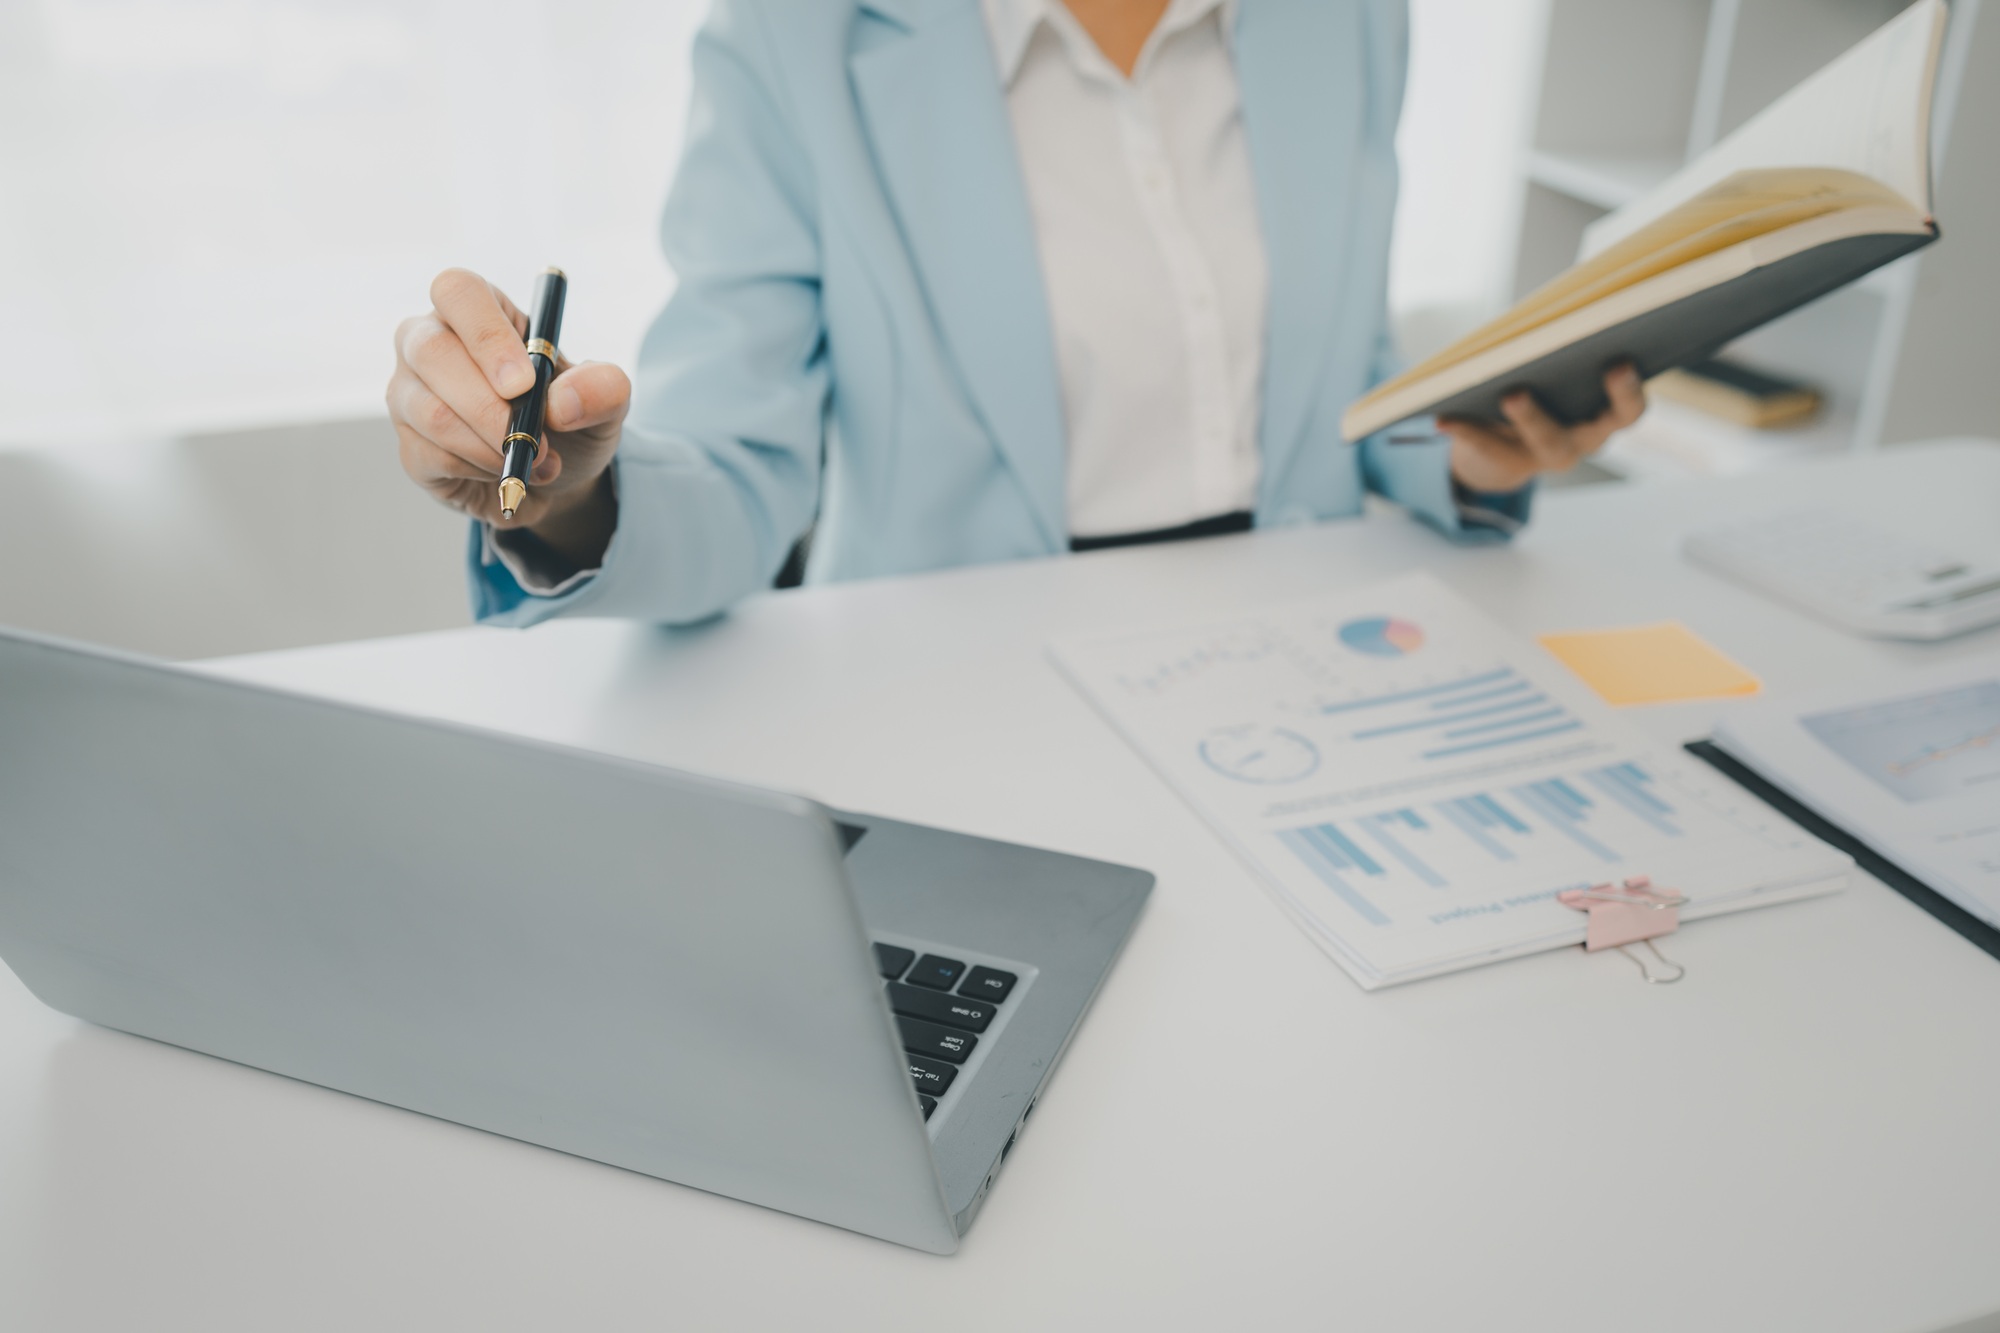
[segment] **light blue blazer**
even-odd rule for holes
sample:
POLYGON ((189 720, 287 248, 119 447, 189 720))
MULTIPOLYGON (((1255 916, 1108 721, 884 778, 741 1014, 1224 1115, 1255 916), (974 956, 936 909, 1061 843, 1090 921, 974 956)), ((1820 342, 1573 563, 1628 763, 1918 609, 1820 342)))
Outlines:
MULTIPOLYGON (((663 216, 663 245, 679 287, 645 340, 635 369, 633 408, 615 466, 619 522, 600 571, 555 597, 529 595, 473 534, 471 558, 475 611, 483 621, 523 626, 561 613, 694 622, 771 583, 791 547, 818 515, 808 581, 851 579, 1067 551, 1064 418, 1053 341, 1025 189, 980 0, 718 0, 693 50, 693 99, 683 158, 663 216)), ((1393 143, 1407 63, 1403 0, 1242 0, 1233 42, 1271 279, 1260 431, 1259 527, 1357 515, 1366 489, 1387 495, 1448 534, 1493 536, 1463 523, 1450 488, 1445 442, 1344 444, 1337 425, 1344 407, 1390 371, 1385 282, 1397 178, 1393 143)))

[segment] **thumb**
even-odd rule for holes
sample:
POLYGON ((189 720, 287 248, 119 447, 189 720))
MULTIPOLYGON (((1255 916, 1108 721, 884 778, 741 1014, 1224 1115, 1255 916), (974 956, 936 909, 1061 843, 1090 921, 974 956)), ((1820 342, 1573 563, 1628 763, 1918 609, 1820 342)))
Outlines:
POLYGON ((619 367, 608 363, 584 362, 567 369, 553 381, 549 391, 547 425, 553 431, 571 432, 622 422, 630 403, 630 381, 619 367))

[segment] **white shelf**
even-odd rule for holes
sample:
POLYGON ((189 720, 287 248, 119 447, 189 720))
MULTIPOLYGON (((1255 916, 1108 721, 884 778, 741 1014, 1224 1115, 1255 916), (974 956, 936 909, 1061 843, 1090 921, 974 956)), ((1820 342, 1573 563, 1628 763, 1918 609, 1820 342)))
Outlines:
POLYGON ((1528 178, 1535 183, 1609 212, 1632 201, 1672 175, 1682 165, 1679 156, 1670 152, 1648 153, 1626 153, 1537 149, 1528 156, 1528 178))
MULTIPOLYGON (((1949 164, 1934 156, 1933 177, 1947 242, 1896 262, 1750 333, 1726 350, 1733 358, 1819 387, 1830 407, 1823 419, 1798 430, 1750 431, 1665 403, 1606 453, 1604 465, 1629 477, 1726 474, 1893 441, 1981 431, 2000 415, 2000 379, 1988 365, 2000 290, 2000 202, 1992 128, 2000 122, 2000 83, 1966 73, 2000 66, 2000 0, 1952 0, 1932 121, 1934 144, 1956 123, 1949 164)), ((1523 296, 1573 265, 1586 230, 1606 213, 1629 205, 1673 175, 1689 152, 1701 151, 1908 6, 1907 0, 1547 0, 1541 94, 1522 157, 1513 290, 1523 296)))

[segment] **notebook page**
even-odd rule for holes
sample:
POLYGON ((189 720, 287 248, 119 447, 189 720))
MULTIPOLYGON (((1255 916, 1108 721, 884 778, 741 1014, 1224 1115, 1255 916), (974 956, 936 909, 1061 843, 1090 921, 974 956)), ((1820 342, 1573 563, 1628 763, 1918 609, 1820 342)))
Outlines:
POLYGON ((1922 0, 1790 91, 1662 185, 1588 228, 1581 251, 1588 258, 1739 171, 1772 167, 1833 167, 1854 171, 1883 182, 1918 210, 1929 213, 1929 122, 1932 89, 1947 18, 1945 0, 1922 0))

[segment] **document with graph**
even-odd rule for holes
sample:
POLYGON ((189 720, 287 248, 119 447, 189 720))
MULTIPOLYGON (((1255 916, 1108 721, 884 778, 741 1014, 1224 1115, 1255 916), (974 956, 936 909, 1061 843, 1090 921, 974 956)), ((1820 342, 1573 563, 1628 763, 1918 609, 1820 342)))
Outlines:
POLYGON ((1580 942, 1585 918, 1554 900, 1563 889, 1641 874, 1689 895, 1684 920, 1839 888, 1851 863, 1715 773, 1637 732, 1538 648, 1513 639, 1431 576, 1415 576, 1209 622, 1078 637, 1051 646, 1059 665, 1117 729, 1254 868, 1298 922, 1367 989, 1580 942))
POLYGON ((1716 744, 1775 785, 1983 921, 2000 928, 2000 657, 1897 676, 1894 683, 1759 704, 1729 716, 1716 732, 1716 744))

